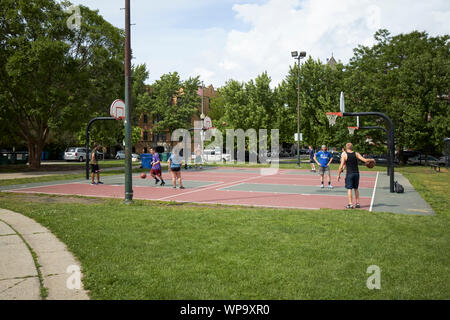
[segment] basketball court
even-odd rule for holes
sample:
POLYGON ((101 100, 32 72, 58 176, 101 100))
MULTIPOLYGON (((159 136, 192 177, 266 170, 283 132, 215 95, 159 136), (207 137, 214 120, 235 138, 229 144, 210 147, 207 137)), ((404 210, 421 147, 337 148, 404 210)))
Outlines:
MULTIPOLYGON (((313 209, 327 208, 332 209, 343 209, 347 203, 347 192, 344 187, 345 173, 338 183, 335 170, 332 174, 333 189, 320 188, 320 179, 317 173, 310 172, 309 170, 281 169, 274 175, 261 175, 259 168, 215 167, 208 167, 201 170, 182 170, 183 185, 187 188, 182 190, 172 188, 171 178, 167 171, 162 174, 167 184, 163 187, 155 186, 153 178, 141 179, 139 174, 133 174, 133 183, 134 199, 182 202, 208 204, 237 205, 274 208, 313 209)), ((401 195, 394 195, 389 193, 389 180, 385 173, 373 171, 362 171, 360 185, 360 201, 362 210, 426 215, 433 214, 431 207, 425 202, 404 177, 398 174, 397 179, 402 182, 405 187, 405 193, 401 195)), ((2 187, 2 192, 11 192, 24 193, 113 198, 124 199, 124 175, 114 175, 101 177, 105 185, 90 185, 90 180, 77 180, 41 183, 2 187)))

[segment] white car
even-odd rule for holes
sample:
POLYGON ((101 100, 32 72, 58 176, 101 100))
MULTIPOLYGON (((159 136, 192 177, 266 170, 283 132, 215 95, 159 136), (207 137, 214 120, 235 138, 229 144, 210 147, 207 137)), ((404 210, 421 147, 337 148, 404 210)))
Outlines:
MULTIPOLYGON (((125 151, 123 150, 121 150, 117 152, 115 159, 119 160, 124 159, 125 159, 125 151)), ((140 156, 137 154, 133 153, 132 156, 132 161, 135 162, 140 160, 140 156)))
POLYGON ((203 161, 206 162, 223 162, 221 161, 227 162, 231 161, 231 155, 229 154, 222 153, 222 152, 219 146, 214 149, 205 149, 203 152, 203 161))
POLYGON ((436 158, 432 156, 420 155, 418 155, 408 159, 408 164, 439 164, 439 160, 436 158))
POLYGON ((65 150, 64 156, 64 160, 69 161, 77 161, 81 162, 85 161, 87 157, 86 152, 86 148, 78 147, 70 147, 65 150))

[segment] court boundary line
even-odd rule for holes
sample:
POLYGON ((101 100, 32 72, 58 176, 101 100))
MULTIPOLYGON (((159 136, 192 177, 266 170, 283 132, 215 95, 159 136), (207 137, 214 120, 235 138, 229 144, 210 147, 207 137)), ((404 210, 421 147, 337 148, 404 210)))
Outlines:
MULTIPOLYGON (((311 210, 330 209, 328 208, 317 208, 301 207, 279 206, 274 205, 270 206, 250 204, 233 204, 222 202, 214 202, 206 201, 202 202, 179 200, 170 200, 152 199, 148 199, 139 197, 135 197, 134 199, 144 201, 159 201, 170 202, 200 204, 210 205, 219 204, 229 206, 230 208, 237 207, 252 207, 272 209, 283 208, 281 209, 302 210, 311 210)), ((16 191, 4 191, 14 193, 33 194, 42 195, 73 196, 77 197, 76 196, 88 198, 114 199, 122 199, 122 196, 118 197, 97 195, 70 194, 60 193, 44 193, 36 191, 22 191, 24 192, 16 191)))
MULTIPOLYGON (((324 194, 311 194, 297 193, 279 192, 259 191, 252 191, 232 190, 227 190, 228 187, 223 188, 225 189, 216 189, 217 191, 234 192, 239 192, 264 193, 275 194, 279 194, 284 195, 282 194, 291 195, 310 196, 320 196, 341 197, 345 197, 348 195, 324 194)), ((360 198, 364 198, 371 199, 371 197, 369 196, 360 196, 360 198)), ((241 184, 237 184, 239 185, 243 184, 242 182, 241 184)), ((233 187, 235 186, 230 186, 233 187)))
POLYGON ((369 212, 372 212, 373 208, 373 207, 375 196, 377 185, 378 178, 379 174, 379 171, 377 171, 377 173, 374 186, 373 190, 371 203, 370 206, 369 212))
POLYGON ((160 200, 164 200, 179 196, 190 194, 195 192, 207 190, 218 187, 221 184, 224 186, 228 185, 227 184, 233 185, 234 184, 239 184, 249 180, 253 180, 262 177, 260 176, 255 176, 236 181, 229 182, 225 183, 220 183, 215 185, 212 185, 208 187, 200 189, 197 189, 174 195, 172 195, 158 199, 160 200))

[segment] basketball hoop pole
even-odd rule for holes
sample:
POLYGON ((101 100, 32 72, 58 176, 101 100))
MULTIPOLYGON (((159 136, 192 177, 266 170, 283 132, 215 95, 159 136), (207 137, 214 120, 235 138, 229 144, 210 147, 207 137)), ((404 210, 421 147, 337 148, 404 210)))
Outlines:
POLYGON ((133 199, 132 178, 132 172, 131 151, 132 146, 131 131, 131 37, 130 4, 130 0, 125 0, 125 203, 132 203, 133 199))
MULTIPOLYGON (((386 128, 378 126, 362 126, 364 127, 359 127, 359 130, 383 130, 387 135, 388 131, 386 128)), ((392 160, 388 158, 387 174, 389 177, 390 171, 390 162, 392 160)), ((388 147, 389 149, 389 146, 388 147)))
POLYGON ((390 187, 390 192, 394 194, 394 168, 395 146, 395 136, 394 125, 392 121, 388 116, 383 113, 377 112, 344 112, 342 115, 345 117, 350 116, 348 117, 369 116, 377 116, 385 119, 388 125, 388 132, 387 136, 388 150, 389 167, 390 187))
POLYGON ((116 118, 112 117, 97 117, 90 120, 86 128, 86 141, 85 145, 86 151, 86 176, 86 180, 89 180, 89 165, 90 159, 89 154, 90 134, 90 128, 94 122, 102 120, 116 120, 116 118))

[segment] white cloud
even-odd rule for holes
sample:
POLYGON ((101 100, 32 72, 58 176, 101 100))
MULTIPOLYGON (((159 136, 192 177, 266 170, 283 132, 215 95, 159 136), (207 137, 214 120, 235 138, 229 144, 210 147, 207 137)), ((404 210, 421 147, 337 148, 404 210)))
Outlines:
POLYGON ((447 1, 434 0, 425 2, 421 1, 391 0, 348 0, 344 1, 326 0, 269 0, 263 4, 237 4, 233 6, 237 18, 248 24, 251 28, 247 31, 232 30, 228 32, 224 49, 218 63, 202 66, 203 70, 209 70, 217 84, 222 85, 230 77, 243 82, 267 70, 275 85, 285 77, 290 64, 294 62, 289 53, 294 50, 304 50, 315 59, 320 58, 323 62, 333 54, 335 58, 346 63, 353 54, 353 50, 358 44, 369 45, 373 43, 373 33, 380 28, 386 28, 394 34, 410 32, 414 30, 424 30, 433 35, 449 33, 449 24, 450 6, 447 1))
MULTIPOLYGON (((380 28, 387 28, 392 34, 407 33, 415 30, 426 31, 432 35, 449 34, 450 2, 446 0, 253 0, 223 0, 219 1, 203 0, 190 1, 178 0, 159 2, 144 0, 132 0, 132 22, 137 24, 133 27, 132 43, 135 59, 132 63, 146 63, 150 70, 150 83, 165 73, 178 71, 183 78, 200 75, 207 85, 222 86, 230 77, 240 81, 246 81, 267 70, 273 81, 273 85, 279 83, 285 76, 289 68, 294 62, 290 55, 291 50, 304 50, 315 59, 320 58, 323 62, 333 54, 335 58, 346 63, 353 54, 353 50, 358 44, 369 45, 373 43, 373 33, 380 28), (221 9, 220 14, 211 14, 221 9), (203 14, 194 16, 198 12, 203 14)), ((124 24, 123 7, 123 0, 71 0, 76 4, 84 4, 94 9, 98 8, 103 16, 116 26, 122 28, 124 24)))

